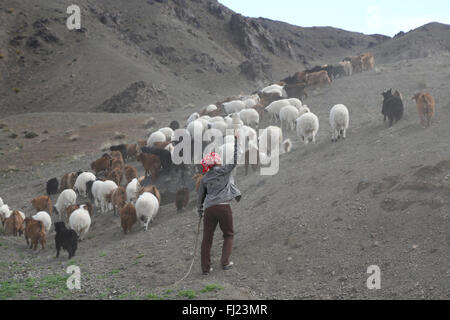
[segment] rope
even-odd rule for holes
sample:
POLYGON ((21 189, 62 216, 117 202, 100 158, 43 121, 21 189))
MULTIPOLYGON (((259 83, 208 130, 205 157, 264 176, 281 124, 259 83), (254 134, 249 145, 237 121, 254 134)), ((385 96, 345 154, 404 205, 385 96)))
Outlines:
POLYGON ((179 280, 173 284, 176 286, 186 279, 190 274, 195 261, 196 254, 197 250, 199 236, 200 232, 201 222, 203 217, 200 217, 199 220, 196 237, 194 247, 194 253, 192 261, 187 273, 179 280))

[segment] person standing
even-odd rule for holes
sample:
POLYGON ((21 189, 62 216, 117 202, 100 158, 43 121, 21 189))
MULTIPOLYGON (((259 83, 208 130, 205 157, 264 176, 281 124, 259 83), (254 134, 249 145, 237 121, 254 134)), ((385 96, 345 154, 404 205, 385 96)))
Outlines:
POLYGON ((233 169, 237 166, 237 137, 235 134, 234 149, 234 156, 232 164, 223 164, 222 160, 218 154, 213 152, 209 154, 202 160, 203 172, 205 174, 200 184, 198 199, 198 210, 199 216, 204 218, 203 238, 201 248, 201 266, 203 275, 207 275, 212 271, 210 255, 215 230, 218 223, 223 234, 224 240, 222 250, 221 262, 223 270, 230 270, 233 266, 233 262, 230 261, 232 250, 234 234, 233 227, 233 219, 231 207, 232 200, 235 199, 239 202, 241 198, 241 193, 235 185, 232 173, 233 169))

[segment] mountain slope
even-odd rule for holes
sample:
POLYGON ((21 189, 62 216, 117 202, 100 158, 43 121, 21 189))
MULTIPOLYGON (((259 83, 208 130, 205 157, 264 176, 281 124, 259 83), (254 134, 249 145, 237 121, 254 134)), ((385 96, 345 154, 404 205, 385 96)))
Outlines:
POLYGON ((264 19, 252 19, 236 14, 215 1, 185 1, 181 0, 155 1, 134 0, 128 1, 111 0, 104 2, 82 0, 78 2, 82 11, 82 31, 68 31, 65 25, 67 16, 65 2, 41 1, 37 4, 15 0, 3 1, 0 11, 0 53, 4 57, 0 61, 2 111, 6 114, 47 111, 117 111, 117 106, 101 105, 114 95, 127 95, 138 106, 133 110, 124 110, 138 112, 169 111, 192 103, 200 106, 220 97, 253 91, 267 83, 317 63, 335 63, 344 56, 363 51, 387 39, 330 28, 302 28, 264 19), (136 93, 134 87, 140 84, 146 87, 142 96, 136 93))

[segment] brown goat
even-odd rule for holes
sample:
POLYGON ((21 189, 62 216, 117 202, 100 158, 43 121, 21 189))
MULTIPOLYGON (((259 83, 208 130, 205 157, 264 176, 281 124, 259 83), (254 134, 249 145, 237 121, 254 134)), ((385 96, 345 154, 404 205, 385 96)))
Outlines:
POLYGON ((46 211, 51 217, 52 213, 52 202, 49 196, 40 196, 31 200, 31 203, 34 208, 39 212, 40 211, 46 211))
POLYGON ((266 107, 271 104, 271 103, 279 100, 283 98, 277 93, 275 92, 271 93, 261 93, 260 96, 260 104, 266 107))
POLYGON ((142 147, 146 147, 147 145, 147 140, 138 140, 137 143, 138 146, 142 148, 142 147))
POLYGON ((14 237, 23 235, 24 230, 24 226, 23 224, 24 220, 21 215, 18 211, 13 211, 9 217, 7 218, 3 218, 2 216, 2 223, 4 226, 5 231, 7 235, 13 235, 14 237))
POLYGON ((181 212, 182 210, 186 208, 189 202, 189 189, 187 188, 183 188, 176 193, 176 198, 175 202, 177 210, 177 212, 181 212))
POLYGON ((327 71, 323 70, 318 72, 310 73, 306 76, 306 86, 317 86, 315 85, 322 86, 327 85, 331 86, 331 81, 328 75, 327 71))
POLYGON ((70 172, 72 173, 67 173, 62 177, 60 185, 60 191, 62 191, 68 189, 73 189, 74 186, 77 178, 77 173, 75 172, 70 172))
POLYGON ((155 182, 161 169, 161 162, 159 157, 155 155, 151 154, 144 153, 140 153, 137 158, 137 162, 138 161, 142 163, 145 170, 145 177, 146 177, 150 174, 151 174, 152 180, 155 182))
POLYGON ((194 175, 194 179, 196 182, 196 192, 198 192, 200 187, 200 184, 204 176, 203 174, 198 173, 194 175))
POLYGON ((121 185, 122 180, 123 176, 123 172, 121 168, 115 168, 107 174, 107 179, 113 181, 119 186, 121 185))
POLYGON ((126 144, 126 154, 127 160, 131 159, 134 160, 136 159, 138 152, 138 145, 136 144, 126 144))
POLYGON ((121 225, 124 233, 125 235, 127 232, 131 232, 133 225, 137 222, 137 218, 135 206, 133 204, 129 203, 120 210, 121 225))
POLYGON ((45 228, 42 222, 33 219, 29 217, 25 219, 25 238, 28 246, 29 245, 35 252, 36 248, 37 250, 38 242, 40 242, 43 250, 45 248, 46 240, 46 235, 45 228), (31 245, 30 243, 29 239, 30 241, 31 239, 31 245))
POLYGON ((114 215, 116 215, 116 208, 117 208, 119 212, 125 206, 127 199, 126 191, 124 187, 119 187, 109 193, 105 198, 108 203, 112 203, 114 212, 114 215))
POLYGON ((137 172, 136 168, 135 168, 131 166, 125 166, 125 177, 127 181, 127 185, 128 184, 134 179, 137 178, 137 172))
POLYGON ((152 186, 143 187, 137 191, 136 196, 136 198, 139 198, 142 194, 146 192, 151 193, 157 198, 159 203, 161 203, 161 196, 159 191, 156 187, 152 185, 152 186))
POLYGON ((154 143, 154 147, 160 149, 164 150, 171 142, 167 142, 168 141, 164 142, 156 142, 154 143))
POLYGON ((373 70, 374 68, 374 58, 373 54, 370 53, 360 54, 362 65, 362 70, 365 71, 373 70))
POLYGON ((111 164, 111 157, 108 155, 103 155, 102 157, 91 163, 91 169, 94 170, 96 175, 100 172, 102 171, 106 171, 110 170, 111 164))
POLYGON ((416 101, 417 109, 419 114, 421 125, 424 127, 430 127, 433 118, 435 113, 435 101, 433 97, 430 93, 418 93, 411 99, 416 101))
POLYGON ((363 70, 363 60, 361 56, 353 56, 355 57, 351 57, 351 61, 350 61, 352 66, 353 72, 353 74, 357 73, 361 73, 363 70))
POLYGON ((143 181, 147 178, 145 176, 141 176, 138 180, 139 185, 142 185, 143 181))
POLYGON ((109 171, 111 172, 116 169, 118 169, 123 170, 124 166, 124 164, 123 160, 117 158, 113 158, 112 163, 111 161, 111 166, 109 171))
POLYGON ((258 113, 261 121, 263 119, 265 107, 261 104, 257 104, 251 108, 255 109, 258 113))

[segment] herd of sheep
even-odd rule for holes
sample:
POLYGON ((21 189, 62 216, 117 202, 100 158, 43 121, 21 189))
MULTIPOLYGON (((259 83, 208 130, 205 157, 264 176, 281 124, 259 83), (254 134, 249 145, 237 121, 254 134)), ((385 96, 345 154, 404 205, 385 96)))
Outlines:
MULTIPOLYGON (((374 60, 372 54, 363 54, 358 56, 346 58, 336 67, 326 65, 299 72, 277 83, 272 84, 248 96, 231 97, 206 107, 200 112, 190 115, 182 129, 178 121, 172 121, 169 126, 155 131, 145 140, 132 144, 113 146, 108 153, 91 163, 92 172, 71 172, 64 175, 59 182, 56 177, 47 182, 47 195, 36 197, 31 202, 37 213, 30 217, 17 210, 11 210, 0 197, 0 216, 6 235, 20 236, 24 234, 27 241, 35 251, 39 242, 44 250, 47 234, 51 231, 52 215, 56 216, 55 231, 57 257, 61 248, 67 249, 70 259, 75 253, 78 241, 83 239, 89 231, 95 208, 103 214, 110 211, 119 212, 123 232, 127 234, 138 220, 146 231, 155 218, 161 205, 161 195, 155 185, 142 185, 149 177, 154 184, 161 172, 180 171, 184 181, 185 163, 175 165, 173 159, 177 145, 182 142, 178 137, 183 133, 193 141, 203 141, 210 131, 218 132, 221 137, 220 144, 214 146, 225 162, 233 154, 234 136, 229 129, 238 130, 240 139, 239 156, 247 174, 248 166, 255 168, 270 161, 269 156, 274 147, 268 141, 278 141, 280 153, 289 153, 292 147, 291 139, 283 140, 283 131, 295 131, 303 143, 315 143, 319 127, 319 118, 300 100, 307 96, 306 90, 312 87, 331 85, 332 79, 374 69, 374 60), (129 160, 140 162, 145 171, 145 176, 138 177, 136 168, 124 163, 129 160), (268 128, 260 128, 263 118, 270 122, 268 128), (60 193, 54 206, 49 196, 60 193), (256 152, 256 162, 250 162, 251 152, 256 152), (80 198, 84 199, 82 204, 76 204, 80 198), (63 221, 67 217, 68 229, 63 221), (126 184, 122 181, 125 175, 126 184)), ((330 111, 331 140, 335 142, 346 137, 350 117, 348 108, 342 104, 337 104, 330 111)), ((384 99, 382 113, 389 120, 391 125, 401 119, 403 112, 403 98, 398 91, 383 92, 384 99)), ((422 124, 429 126, 434 113, 434 99, 429 93, 420 93, 414 96, 422 124)), ((180 188, 176 195, 175 204, 179 211, 187 206, 189 199, 189 188, 180 188)), ((198 186, 203 174, 197 173, 194 177, 198 186)))

